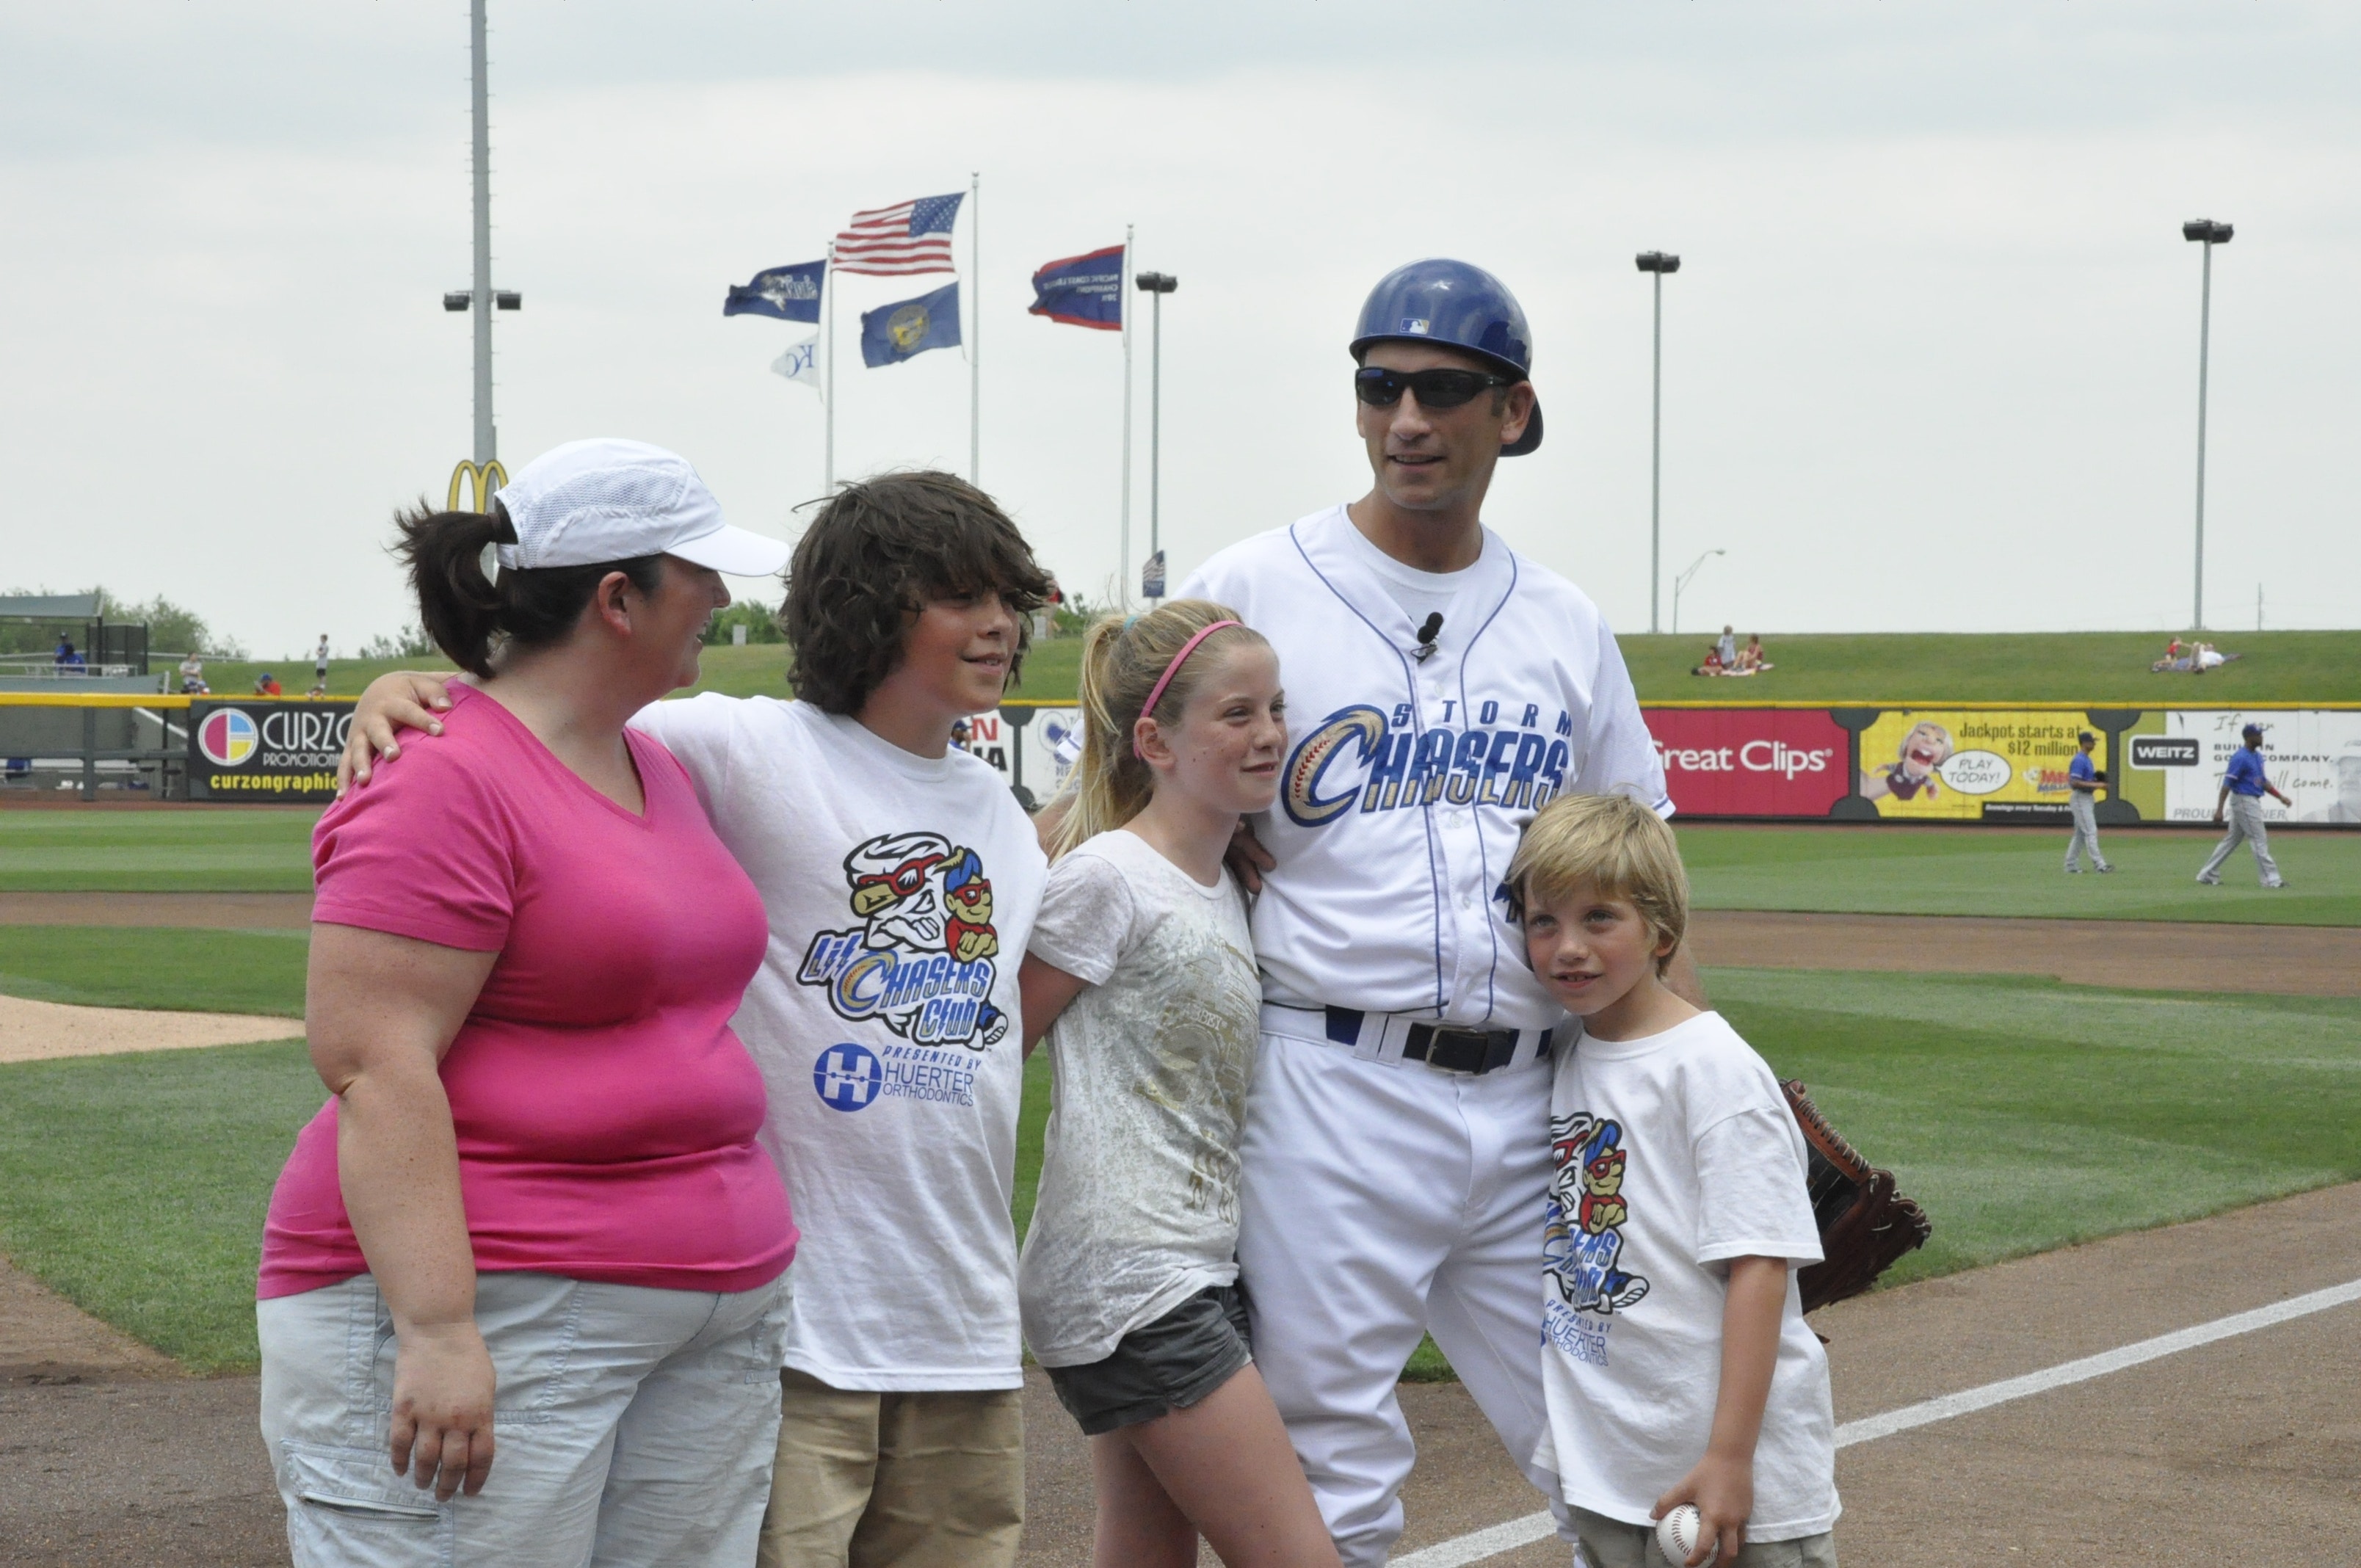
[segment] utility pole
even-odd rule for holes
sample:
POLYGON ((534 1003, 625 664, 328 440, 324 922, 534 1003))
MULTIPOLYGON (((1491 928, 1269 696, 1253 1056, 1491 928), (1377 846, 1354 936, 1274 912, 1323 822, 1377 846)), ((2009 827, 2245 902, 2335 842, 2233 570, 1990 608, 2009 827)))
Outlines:
POLYGON ((2201 345, 2197 444, 2194 582, 2192 624, 2195 630, 2203 630, 2202 606, 2207 403, 2210 344, 2210 285, 2212 251, 2216 245, 2230 243, 2235 232, 2232 225, 2201 218, 2182 225, 2184 239, 2204 245, 2201 301, 2201 345))
POLYGON ((1678 256, 1652 250, 1634 258, 1639 270, 1652 274, 1653 286, 1653 335, 1652 411, 1651 587, 1651 633, 1660 632, 1659 611, 1661 567, 1661 396, 1662 374, 1662 285, 1664 275, 1678 271, 1682 261, 1678 256))
POLYGON ((1149 598, 1160 600, 1163 565, 1160 540, 1160 312, 1162 297, 1178 290, 1178 278, 1158 272, 1140 272, 1135 280, 1137 288, 1151 296, 1151 478, 1150 503, 1151 534, 1148 561, 1158 576, 1159 590, 1149 598))
POLYGON ((980 345, 983 294, 980 272, 980 171, 972 171, 969 203, 971 219, 971 272, 968 292, 970 297, 967 350, 971 371, 971 485, 980 488, 980 345))
POLYGON ((480 466, 497 459, 492 375, 492 316, 495 306, 491 278, 487 0, 471 0, 472 107, 473 120, 473 278, 472 282, 474 462, 480 466))
MULTIPOLYGON (((1120 539, 1116 609, 1127 609, 1130 599, 1130 543, 1129 522, 1132 486, 1131 477, 1133 393, 1131 313, 1126 303, 1123 308, 1121 330, 1124 354, 1124 379, 1121 480, 1123 492, 1119 512, 1120 539)), ((1121 275, 1128 272, 1135 228, 1126 225, 1122 269, 1118 274, 1118 298, 1121 275)))

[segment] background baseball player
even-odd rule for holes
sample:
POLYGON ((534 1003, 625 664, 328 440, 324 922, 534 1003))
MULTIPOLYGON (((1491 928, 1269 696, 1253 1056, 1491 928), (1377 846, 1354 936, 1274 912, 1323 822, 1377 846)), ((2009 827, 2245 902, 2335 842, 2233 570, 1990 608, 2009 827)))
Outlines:
MULTIPOLYGON (((1539 1258, 1549 1175, 1550 1037, 1566 1014, 1527 968, 1499 889, 1523 824, 1555 795, 1624 790, 1669 813, 1661 769, 1617 645, 1595 607, 1573 584, 1512 552, 1478 517, 1496 460, 1537 448, 1543 433, 1524 313, 1490 274, 1455 260, 1423 260, 1396 270, 1368 296, 1352 345, 1359 429, 1376 480, 1367 495, 1222 551, 1175 592, 1231 605, 1278 650, 1290 708, 1280 803, 1256 824, 1273 863, 1253 917, 1265 988, 1262 1047, 1244 1136, 1241 1256, 1257 1355, 1346 1564, 1378 1564, 1402 1527, 1398 1491, 1414 1459, 1394 1387, 1422 1331, 1430 1329, 1515 1460, 1554 1499, 1554 1480, 1531 1463, 1541 1431, 1539 1258)), ((1696 996, 1693 969, 1674 981, 1696 996)))
POLYGON ((2097 737, 2086 729, 2079 734, 2079 750, 2069 765, 2070 807, 2074 827, 2063 864, 2067 873, 2081 873, 2081 858, 2086 850, 2093 870, 2099 872, 2110 872, 2114 869, 2103 857, 2099 849, 2095 814, 2096 794, 2103 782, 2092 759, 2097 737))
POLYGON ((2220 868, 2243 840, 2250 845, 2263 887, 2272 889, 2284 886, 2284 881, 2269 851, 2260 801, 2266 793, 2291 807, 2292 802, 2267 779, 2261 751, 2264 731, 2258 724, 2247 723, 2242 729, 2243 747, 2230 758, 2213 817, 2215 823, 2223 822, 2225 805, 2229 814, 2228 830, 2195 879, 2202 884, 2218 885, 2220 868))

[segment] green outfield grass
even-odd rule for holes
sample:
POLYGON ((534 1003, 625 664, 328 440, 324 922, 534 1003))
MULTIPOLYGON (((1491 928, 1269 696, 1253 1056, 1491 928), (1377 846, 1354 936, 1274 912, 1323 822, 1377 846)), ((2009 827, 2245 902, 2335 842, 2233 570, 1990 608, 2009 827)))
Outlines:
POLYGON ((2269 843, 2290 885, 2278 893, 2262 890, 2246 850, 2224 867, 2221 886, 2197 886, 2193 877, 2217 839, 2212 831, 2102 829, 2102 845, 2117 870, 2113 875, 2063 873, 2062 860, 2068 835, 1966 828, 1839 826, 1762 828, 1711 824, 1678 825, 1694 903, 1698 908, 2361 926, 2361 834, 2322 831, 2276 833, 2269 843))
MULTIPOLYGON (((2350 1113, 2361 1079, 2361 1001, 2142 993, 2012 978, 1713 970, 1705 978, 1717 1003, 1782 1075, 1804 1078, 1838 1126, 1929 1209, 1936 1238, 1889 1277, 1904 1282, 2127 1230, 2181 1221, 2296 1190, 2361 1178, 2361 1121, 2350 1113)), ((0 1252, 96 1314, 204 1370, 252 1364, 250 1290, 267 1193, 296 1130, 322 1101, 300 1043, 0 1067, 0 1252)), ((1029 1063, 1018 1144, 1017 1231, 1029 1223, 1049 1103, 1047 1061, 1029 1063)), ((181 1002, 229 1005, 230 992, 184 990, 181 1002)), ((1448 1375, 1429 1352, 1412 1375, 1448 1375)), ((145 950, 160 933, 140 932, 126 944, 145 950)))
POLYGON ((0 891, 306 892, 311 889, 310 836, 319 807, 220 807, 145 810, 0 809, 0 891))
POLYGON ((300 1040, 288 1042, 0 1067, 0 1253, 83 1309, 203 1374, 251 1370, 257 1362, 253 1299, 261 1226, 273 1183, 298 1131, 325 1100, 300 1040))
MULTIPOLYGON (((2060 869, 2065 835, 1914 825, 1781 828, 1688 824, 1679 828, 1698 908, 2046 916, 2361 926, 2361 833, 2280 832, 2272 843, 2291 886, 2273 894, 2256 887, 2248 857, 2231 863, 2219 888, 2198 887, 2192 878, 2212 843, 2211 834, 2180 830, 2107 829, 2103 842, 2121 870, 2113 876, 2066 877, 2060 869)), ((316 807, 223 808, 151 811, 0 810, 0 890, 209 892, 308 890, 309 839, 316 807)))
POLYGON ((226 930, 195 927, 51 927, 0 925, 0 993, 63 1003, 131 1008, 273 1015, 300 1020, 303 1014, 309 932, 302 929, 226 930))
POLYGON ((1929 1246, 1905 1259, 1888 1278, 1899 1284, 2120 1232, 2187 1220, 2286 1193, 2361 1178, 2361 1120, 2352 1113, 2361 1084, 2361 1000, 2117 992, 2026 978, 1713 970, 1705 978, 1718 1006, 1782 1075, 1804 1079, 1830 1120, 1927 1208, 1936 1227, 1929 1246))
MULTIPOLYGON (((292 658, 275 660, 205 660, 204 677, 214 696, 226 698, 252 694, 256 679, 266 671, 277 675, 285 696, 302 696, 313 679, 313 655, 306 651, 292 658)), ((332 659, 329 665, 328 696, 335 697, 357 696, 377 676, 401 668, 452 671, 455 667, 438 654, 396 659, 332 659)), ((177 660, 164 663, 151 663, 150 670, 168 678, 167 691, 178 691, 177 660)))
MULTIPOLYGON (((2150 674, 2172 631, 1994 634, 1763 634, 1774 670, 1742 681, 1698 678, 1690 674, 1719 628, 1677 635, 1624 634, 1618 638, 1642 700, 1854 702, 1929 705, 1955 701, 2069 701, 2161 707, 2270 702, 2361 702, 2361 631, 2218 631, 2208 639, 2243 657, 2202 676, 2150 674)), ((785 644, 708 647, 697 689, 742 696, 788 696, 785 644)), ((1082 636, 1069 633, 1035 645, 1017 697, 1069 703, 1076 693, 1082 636)), ((245 695, 260 671, 271 670, 291 695, 305 691, 313 676, 306 653, 288 660, 207 661, 206 674, 217 696, 245 695)), ((335 659, 330 663, 329 695, 354 696, 379 674, 401 667, 448 669, 447 661, 432 657, 408 660, 335 659)))
MULTIPOLYGON (((2243 657, 2201 676, 2149 673, 2172 632, 2090 633, 1764 635, 1766 652, 1777 668, 1745 680, 1694 676, 1715 630, 1675 637, 1625 634, 1618 638, 1642 701, 1869 703, 1931 705, 1949 701, 2061 701, 2155 707, 2235 705, 2245 702, 2343 702, 2361 700, 2361 631, 2217 632, 2208 640, 2243 657)), ((1740 627, 1741 643, 1752 629, 1740 627)))

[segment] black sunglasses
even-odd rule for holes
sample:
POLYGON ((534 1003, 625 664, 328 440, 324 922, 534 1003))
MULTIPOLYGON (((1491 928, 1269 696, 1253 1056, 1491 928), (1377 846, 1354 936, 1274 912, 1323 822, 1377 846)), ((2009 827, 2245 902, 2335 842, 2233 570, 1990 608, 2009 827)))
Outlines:
POLYGON ((1422 409, 1448 409, 1465 405, 1487 389, 1515 386, 1516 380, 1500 375, 1444 367, 1408 373, 1374 366, 1357 368, 1353 381, 1358 400, 1372 407, 1391 407, 1399 403, 1406 388, 1414 393, 1422 409))

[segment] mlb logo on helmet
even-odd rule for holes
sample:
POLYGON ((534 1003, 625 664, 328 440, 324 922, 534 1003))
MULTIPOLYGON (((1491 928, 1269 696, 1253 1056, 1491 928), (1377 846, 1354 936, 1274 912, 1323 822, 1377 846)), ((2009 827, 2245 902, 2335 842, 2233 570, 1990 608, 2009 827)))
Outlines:
POLYGON ((1404 317, 1400 323, 1400 331, 1405 334, 1426 335, 1430 334, 1430 321, 1425 318, 1413 318, 1404 317))
POLYGON ((252 718, 238 708, 225 708, 210 713, 201 724, 197 740, 203 757, 218 767, 235 767, 243 764, 254 754, 259 743, 259 729, 252 718))

